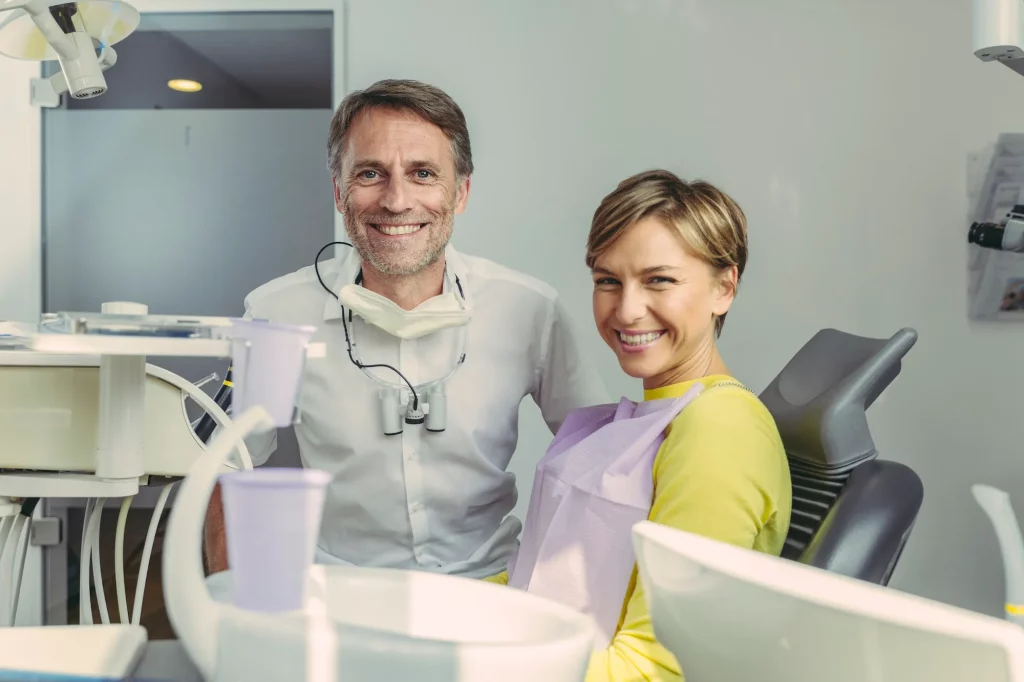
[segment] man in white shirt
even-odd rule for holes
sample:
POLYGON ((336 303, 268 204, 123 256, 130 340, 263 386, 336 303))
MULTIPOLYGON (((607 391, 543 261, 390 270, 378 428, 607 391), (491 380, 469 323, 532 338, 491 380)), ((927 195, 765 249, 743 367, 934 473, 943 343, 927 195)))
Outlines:
MULTIPOLYGON (((516 481, 506 468, 517 444, 519 405, 528 394, 536 402, 553 434, 572 409, 608 401, 602 384, 581 356, 565 311, 551 286, 488 260, 458 253, 449 243, 455 216, 466 208, 473 168, 468 129, 461 109, 441 90, 419 82, 388 80, 347 96, 332 119, 328 143, 328 165, 351 245, 339 246, 333 259, 271 281, 246 296, 246 316, 319 328, 312 341, 326 343, 326 358, 308 360, 296 433, 303 465, 332 473, 317 550, 317 562, 417 569, 479 578, 501 573, 517 544, 522 523, 509 515, 517 500, 516 481), (423 385, 451 375, 432 389, 423 385)), ((206 558, 212 572, 228 568, 219 490, 215 491, 207 518, 206 558)), ((247 442, 255 465, 264 464, 276 445, 274 434, 247 442)))

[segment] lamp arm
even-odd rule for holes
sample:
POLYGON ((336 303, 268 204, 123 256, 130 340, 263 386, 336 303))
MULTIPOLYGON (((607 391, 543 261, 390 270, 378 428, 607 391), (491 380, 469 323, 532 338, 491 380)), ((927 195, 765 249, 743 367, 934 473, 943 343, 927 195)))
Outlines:
POLYGON ((0 12, 22 8, 23 8, 31 4, 40 4, 38 0, 0 0, 0 12))
POLYGON ((44 0, 28 0, 24 7, 46 40, 63 60, 72 60, 77 58, 78 53, 75 47, 65 34, 49 11, 49 3, 44 0))
POLYGON ((222 466, 237 447, 244 445, 244 438, 250 434, 274 429, 276 425, 271 415, 262 406, 253 406, 246 410, 213 440, 208 450, 193 462, 179 488, 176 500, 171 510, 163 543, 163 594, 169 621, 204 679, 211 679, 215 675, 217 658, 218 613, 204 580, 201 556, 201 542, 207 507, 222 466))
POLYGON ((50 3, 46 0, 0 0, 0 13, 10 10, 22 9, 30 16, 45 38, 62 59, 74 59, 77 55, 76 49, 61 29, 49 11, 50 3))

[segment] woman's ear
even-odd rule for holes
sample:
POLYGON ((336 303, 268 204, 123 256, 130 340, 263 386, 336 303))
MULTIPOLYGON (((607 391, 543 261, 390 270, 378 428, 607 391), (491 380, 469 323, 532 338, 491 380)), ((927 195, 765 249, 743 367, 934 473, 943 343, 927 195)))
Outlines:
POLYGON ((737 291, 738 285, 738 269, 734 264, 721 270, 718 274, 716 285, 716 299, 714 303, 714 314, 718 316, 724 315, 729 309, 737 291))

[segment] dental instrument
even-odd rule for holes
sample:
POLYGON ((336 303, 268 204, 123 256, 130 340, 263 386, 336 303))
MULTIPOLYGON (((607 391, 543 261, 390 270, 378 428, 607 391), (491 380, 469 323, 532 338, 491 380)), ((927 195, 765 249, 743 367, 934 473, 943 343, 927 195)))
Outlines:
POLYGON ((59 62, 61 70, 45 81, 52 90, 52 97, 68 91, 75 99, 90 99, 104 94, 108 87, 103 73, 117 62, 117 54, 113 47, 139 27, 140 15, 130 4, 116 0, 83 0, 79 2, 63 2, 52 0, 0 0, 0 14, 10 10, 13 14, 0 20, 0 54, 18 59, 59 62))
POLYGON ((991 523, 997 540, 1003 563, 1004 583, 1004 619, 1024 626, 1024 539, 1008 493, 990 485, 976 484, 971 487, 972 495, 991 523))
MULTIPOLYGON (((329 288, 319 273, 319 259, 325 249, 333 245, 353 246, 349 242, 335 241, 322 246, 314 261, 314 267, 319 283, 338 303, 342 310, 342 322, 350 361, 369 378, 380 385, 381 415, 381 427, 386 436, 403 434, 405 424, 412 425, 422 424, 428 432, 442 432, 446 429, 447 406, 445 385, 466 361, 467 325, 470 317, 461 283, 457 275, 449 285, 453 287, 446 297, 447 310, 443 310, 430 322, 407 324, 403 326, 416 329, 415 333, 425 333, 458 326, 460 334, 460 346, 450 370, 441 376, 414 386, 396 367, 381 363, 364 363, 359 354, 353 319, 353 305, 359 306, 361 273, 354 284, 344 286, 341 296, 329 288), (396 373, 404 383, 391 382, 368 370, 382 367, 396 373), (407 387, 410 395, 404 401, 402 394, 407 387)), ((360 306, 361 314, 369 324, 379 324, 376 318, 382 316, 369 305, 360 306)), ((402 319, 387 324, 380 325, 395 336, 402 333, 402 319)), ((400 312, 394 310, 391 314, 414 319, 416 311, 400 312)), ((449 279, 447 269, 444 276, 449 279)))
MULTIPOLYGON (((41 498, 74 497, 86 499, 81 548, 79 626, 101 629, 88 636, 105 638, 97 650, 120 651, 115 647, 144 646, 147 638, 140 624, 146 577, 159 522, 172 488, 207 448, 188 420, 185 400, 192 399, 220 429, 231 424, 227 414, 199 386, 145 361, 147 355, 231 357, 238 404, 248 405, 250 390, 262 390, 272 408, 285 410, 290 424, 298 398, 298 384, 287 388, 278 383, 280 371, 299 382, 307 356, 323 348, 307 342, 313 329, 222 318, 149 315, 145 305, 117 302, 103 305, 102 312, 44 314, 37 325, 6 325, 5 349, 0 354, 0 513, 0 625, 8 626, 0 638, 35 635, 36 665, 27 667, 25 654, 14 658, 0 654, 0 679, 5 675, 67 674, 67 663, 54 667, 48 659, 46 643, 58 635, 51 628, 14 628, 32 513, 41 498), (145 486, 161 488, 146 537, 134 602, 129 609, 124 576, 124 529, 131 500, 145 486), (100 567, 99 527, 106 500, 122 497, 115 544, 116 613, 109 613, 100 567), (284 337, 294 350, 287 368, 274 356, 273 333, 284 337), (92 594, 95 587, 99 623, 94 625, 92 594)), ((103 675, 115 680, 128 674, 138 655, 112 657, 103 675)), ((221 470, 253 468, 244 443, 237 446, 235 462, 224 461, 221 470)), ((99 663, 94 658, 82 658, 81 674, 90 674, 99 663)))
MULTIPOLYGON (((156 366, 146 364, 142 417, 143 475, 133 480, 105 479, 97 474, 100 456, 97 452, 101 358, 89 355, 59 355, 26 351, 0 351, 0 490, 0 579, 0 626, 14 625, 32 513, 39 498, 82 497, 89 508, 82 525, 99 524, 104 508, 96 499, 123 497, 117 525, 114 566, 121 623, 129 623, 124 583, 124 530, 131 501, 144 488, 163 488, 150 522, 134 604, 135 617, 130 622, 139 623, 147 569, 162 511, 162 505, 192 460, 202 452, 204 444, 189 428, 186 409, 188 400, 193 400, 220 425, 227 425, 228 417, 197 387, 182 378, 156 366)), ((99 537, 83 527, 82 577, 99 561, 99 537)), ((79 622, 90 621, 89 580, 82 581, 79 622)), ((250 466, 245 450, 233 466, 250 466)), ((101 589, 103 577, 93 569, 94 582, 101 589)))
POLYGON ((975 222, 970 226, 968 234, 968 243, 975 244, 983 248, 1016 253, 1024 253, 1024 205, 1015 205, 1000 222, 975 222))

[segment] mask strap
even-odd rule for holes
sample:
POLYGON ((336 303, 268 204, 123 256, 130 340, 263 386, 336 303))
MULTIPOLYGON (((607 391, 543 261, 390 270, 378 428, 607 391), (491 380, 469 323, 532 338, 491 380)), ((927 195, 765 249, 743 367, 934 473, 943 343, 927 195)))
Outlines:
MULTIPOLYGON (((361 286, 363 279, 363 272, 361 267, 354 281, 355 286, 361 286)), ((351 310, 348 310, 348 320, 351 324, 352 320, 352 314, 351 310)))

